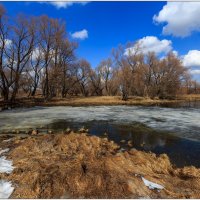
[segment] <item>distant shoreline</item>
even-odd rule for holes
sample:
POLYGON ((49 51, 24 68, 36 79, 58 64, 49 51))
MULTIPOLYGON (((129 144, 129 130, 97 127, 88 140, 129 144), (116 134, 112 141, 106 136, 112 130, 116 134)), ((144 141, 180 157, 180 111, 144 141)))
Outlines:
POLYGON ((200 101, 200 94, 195 94, 197 95, 182 95, 178 96, 174 99, 171 100, 167 99, 153 99, 142 97, 138 97, 134 96, 129 98, 127 101, 123 101, 120 96, 101 96, 83 97, 79 97, 57 98, 53 98, 49 101, 45 101, 45 99, 40 97, 30 98, 19 98, 13 103, 6 102, 0 101, 0 106, 1 110, 8 109, 19 107, 23 107, 44 106, 95 106, 110 106, 123 105, 127 105, 132 106, 130 105, 152 106, 159 105, 172 104, 197 101, 200 101))

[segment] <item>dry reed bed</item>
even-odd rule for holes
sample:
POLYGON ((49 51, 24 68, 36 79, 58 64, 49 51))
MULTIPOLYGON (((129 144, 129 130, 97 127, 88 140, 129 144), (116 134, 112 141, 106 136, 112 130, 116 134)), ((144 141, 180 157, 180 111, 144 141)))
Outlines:
POLYGON ((17 137, 10 141, 1 143, 2 148, 10 148, 7 158, 13 160, 14 170, 10 175, 0 174, 0 178, 11 180, 15 188, 14 192, 12 193, 11 198, 150 198, 200 198, 200 170, 194 167, 176 168, 170 162, 168 157, 164 154, 157 156, 155 154, 138 151, 134 149, 130 151, 121 152, 118 145, 106 138, 101 138, 94 136, 89 136, 85 133, 81 133, 77 134, 73 132, 69 134, 51 134, 39 136, 31 136, 24 139, 17 137), (164 190, 150 190, 143 182, 141 177, 145 177, 146 179, 164 186, 164 190))

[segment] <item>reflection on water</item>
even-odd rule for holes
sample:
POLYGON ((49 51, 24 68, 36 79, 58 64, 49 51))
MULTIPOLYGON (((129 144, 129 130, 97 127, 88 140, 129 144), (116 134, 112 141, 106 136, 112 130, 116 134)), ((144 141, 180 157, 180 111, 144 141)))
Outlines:
POLYGON ((161 107, 176 108, 200 108, 200 102, 199 100, 195 101, 194 100, 192 101, 185 101, 181 102, 167 103, 160 104, 161 107))
POLYGON ((10 132, 13 130, 26 131, 32 128, 37 128, 41 132, 48 132, 48 130, 61 131, 66 129, 69 127, 76 130, 84 126, 90 130, 90 134, 97 135, 103 137, 105 132, 107 133, 109 139, 113 140, 119 144, 124 148, 133 148, 126 145, 130 139, 133 143, 133 147, 140 150, 151 151, 158 154, 161 153, 167 153, 173 163, 174 163, 178 166, 193 165, 200 167, 200 106, 199 102, 188 103, 186 102, 181 105, 171 104, 164 107, 152 106, 154 107, 144 106, 99 106, 77 107, 65 107, 61 106, 55 107, 46 107, 24 108, 17 109, 0 112, 0 132, 10 132), (121 140, 126 140, 123 144, 121 140))
POLYGON ((64 120, 74 122, 84 123, 89 122, 94 120, 98 121, 111 122, 118 124, 126 124, 128 125, 134 122, 142 123, 148 126, 157 130, 168 131, 173 132, 177 136, 194 140, 200 141, 200 109, 196 108, 167 108, 161 107, 125 106, 101 106, 79 107, 67 107, 60 106, 56 107, 37 107, 29 109, 28 108, 20 109, 16 109, 8 111, 0 112, 0 132, 14 129, 23 130, 21 129, 35 128, 49 124, 56 120, 64 120))
POLYGON ((105 137, 104 132, 109 139, 114 141, 119 144, 122 148, 127 149, 135 148, 139 150, 149 151, 153 152, 157 154, 166 153, 170 158, 170 159, 176 166, 181 167, 188 165, 192 165, 200 167, 200 142, 185 139, 177 137, 169 133, 161 131, 155 131, 154 129, 150 128, 143 124, 139 123, 134 123, 127 125, 118 124, 109 122, 99 121, 93 121, 85 123, 68 122, 64 120, 58 120, 48 125, 48 129, 55 130, 64 130, 69 127, 72 129, 77 130, 84 126, 85 128, 89 129, 89 134, 96 135, 101 137, 105 137), (133 147, 128 146, 128 141, 132 141, 133 147), (126 141, 122 143, 122 140, 126 141))

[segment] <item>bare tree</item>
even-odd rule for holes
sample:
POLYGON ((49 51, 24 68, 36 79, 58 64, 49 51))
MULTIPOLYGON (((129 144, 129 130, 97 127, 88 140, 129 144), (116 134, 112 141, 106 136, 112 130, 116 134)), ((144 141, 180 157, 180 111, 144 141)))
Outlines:
POLYGON ((42 95, 47 100, 55 96, 60 96, 64 98, 68 95, 81 95, 85 96, 92 95, 116 95, 121 94, 123 100, 127 100, 130 95, 164 98, 173 98, 181 92, 190 93, 199 93, 199 86, 197 82, 193 81, 187 68, 183 66, 180 58, 170 52, 163 60, 157 57, 154 52, 143 53, 139 42, 129 43, 126 45, 119 45, 118 48, 114 49, 110 58, 101 61, 97 68, 92 68, 89 63, 84 59, 79 60, 75 55, 75 51, 77 47, 77 43, 71 42, 67 35, 65 23, 61 20, 49 18, 48 16, 32 17, 28 17, 20 15, 12 21, 7 17, 4 8, 0 5, 0 91, 5 101, 15 100, 18 94, 22 92, 29 96, 34 96, 39 90, 43 91, 42 95))
POLYGON ((0 87, 2 92, 1 92, 3 97, 5 101, 8 101, 9 97, 9 87, 10 87, 12 83, 10 83, 9 78, 8 76, 7 78, 8 71, 6 65, 6 57, 5 53, 6 47, 9 41, 8 38, 8 34, 9 28, 7 24, 7 17, 5 13, 6 12, 3 6, 0 6, 0 87))
MULTIPOLYGON (((68 90, 67 91, 67 86, 66 86, 70 75, 70 71, 73 61, 74 63, 76 59, 74 51, 75 51, 77 47, 77 43, 70 42, 69 40, 65 39, 62 44, 60 48, 59 66, 62 68, 62 97, 65 97, 68 90)), ((69 82, 68 85, 70 85, 69 82)))
POLYGON ((161 98, 172 98, 176 95, 182 84, 185 79, 185 73, 186 73, 188 69, 183 66, 181 60, 178 58, 171 52, 170 52, 164 60, 164 63, 160 65, 160 71, 161 75, 160 77, 161 81, 160 90, 158 96, 161 98))
POLYGON ((93 95, 102 96, 103 94, 103 92, 104 86, 102 81, 100 71, 99 73, 98 67, 95 71, 93 68, 90 72, 90 77, 91 91, 92 89, 91 94, 93 95))
POLYGON ((12 26, 13 33, 12 36, 12 42, 10 46, 9 50, 7 54, 8 58, 8 66, 11 71, 13 80, 12 90, 13 90, 11 98, 12 101, 15 100, 17 93, 19 89, 19 85, 20 77, 25 68, 27 63, 28 63, 30 56, 34 46, 35 32, 35 19, 33 18, 26 18, 22 15, 19 15, 16 20, 16 26, 12 26))
POLYGON ((79 60, 79 61, 77 65, 77 70, 76 77, 80 86, 80 90, 82 94, 82 95, 87 96, 88 96, 89 92, 88 90, 89 76, 91 71, 91 67, 89 62, 83 59, 79 60))
POLYGON ((57 29, 59 25, 57 20, 49 18, 48 16, 41 16, 39 19, 40 24, 39 22, 40 40, 39 47, 41 50, 44 57, 43 64, 45 77, 44 82, 43 91, 43 95, 44 95, 46 99, 48 99, 50 94, 49 87, 49 65, 53 57, 54 53, 54 49, 55 45, 54 38, 57 34, 58 29, 57 29))
POLYGON ((30 58, 27 69, 26 68, 26 72, 27 74, 29 79, 31 79, 30 84, 31 84, 30 89, 30 94, 31 96, 35 96, 37 88, 38 88, 39 83, 41 74, 43 69, 42 62, 43 56, 41 50, 39 48, 35 48, 32 52, 30 58))
POLYGON ((112 62, 111 58, 108 58, 108 59, 101 61, 98 67, 98 70, 101 76, 102 81, 103 81, 105 86, 106 94, 109 95, 111 94, 110 81, 112 77, 112 62))
MULTIPOLYGON (((134 57, 132 54, 132 49, 130 49, 130 47, 120 45, 117 49, 113 49, 112 54, 114 58, 114 62, 116 66, 118 69, 119 87, 120 90, 122 94, 122 100, 126 101, 127 100, 130 93, 131 88, 133 81, 133 77, 135 70, 136 65, 137 67, 137 62, 133 59, 134 57)), ((135 52, 134 54, 136 54, 135 52)))

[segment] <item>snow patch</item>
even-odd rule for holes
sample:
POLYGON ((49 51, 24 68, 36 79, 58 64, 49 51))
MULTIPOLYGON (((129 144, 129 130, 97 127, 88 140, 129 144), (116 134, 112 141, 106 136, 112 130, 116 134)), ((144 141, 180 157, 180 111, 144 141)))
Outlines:
POLYGON ((9 151, 11 149, 7 148, 2 150, 0 147, 0 155, 9 151))
POLYGON ((9 198, 12 193, 14 189, 14 187, 12 187, 12 185, 10 181, 8 182, 4 180, 0 180, 0 199, 2 199, 9 198))
POLYGON ((156 189, 161 190, 165 188, 163 186, 156 183, 154 183, 145 179, 146 178, 141 177, 145 185, 150 189, 156 189))
MULTIPOLYGON (((0 173, 11 173, 13 171, 14 167, 12 165, 12 161, 8 160, 7 161, 5 156, 1 156, 3 157, 0 157, 0 173)), ((0 148, 0 155, 9 151, 10 150, 9 148, 3 149, 0 148)))
POLYGON ((119 152, 123 152, 127 150, 123 148, 122 148, 121 148, 117 151, 119 152))
POLYGON ((13 171, 14 167, 12 165, 12 161, 8 160, 7 161, 5 156, 1 156, 3 157, 0 157, 0 173, 11 173, 13 171))
POLYGON ((4 140, 1 142, 9 142, 13 139, 11 138, 9 139, 4 140))

